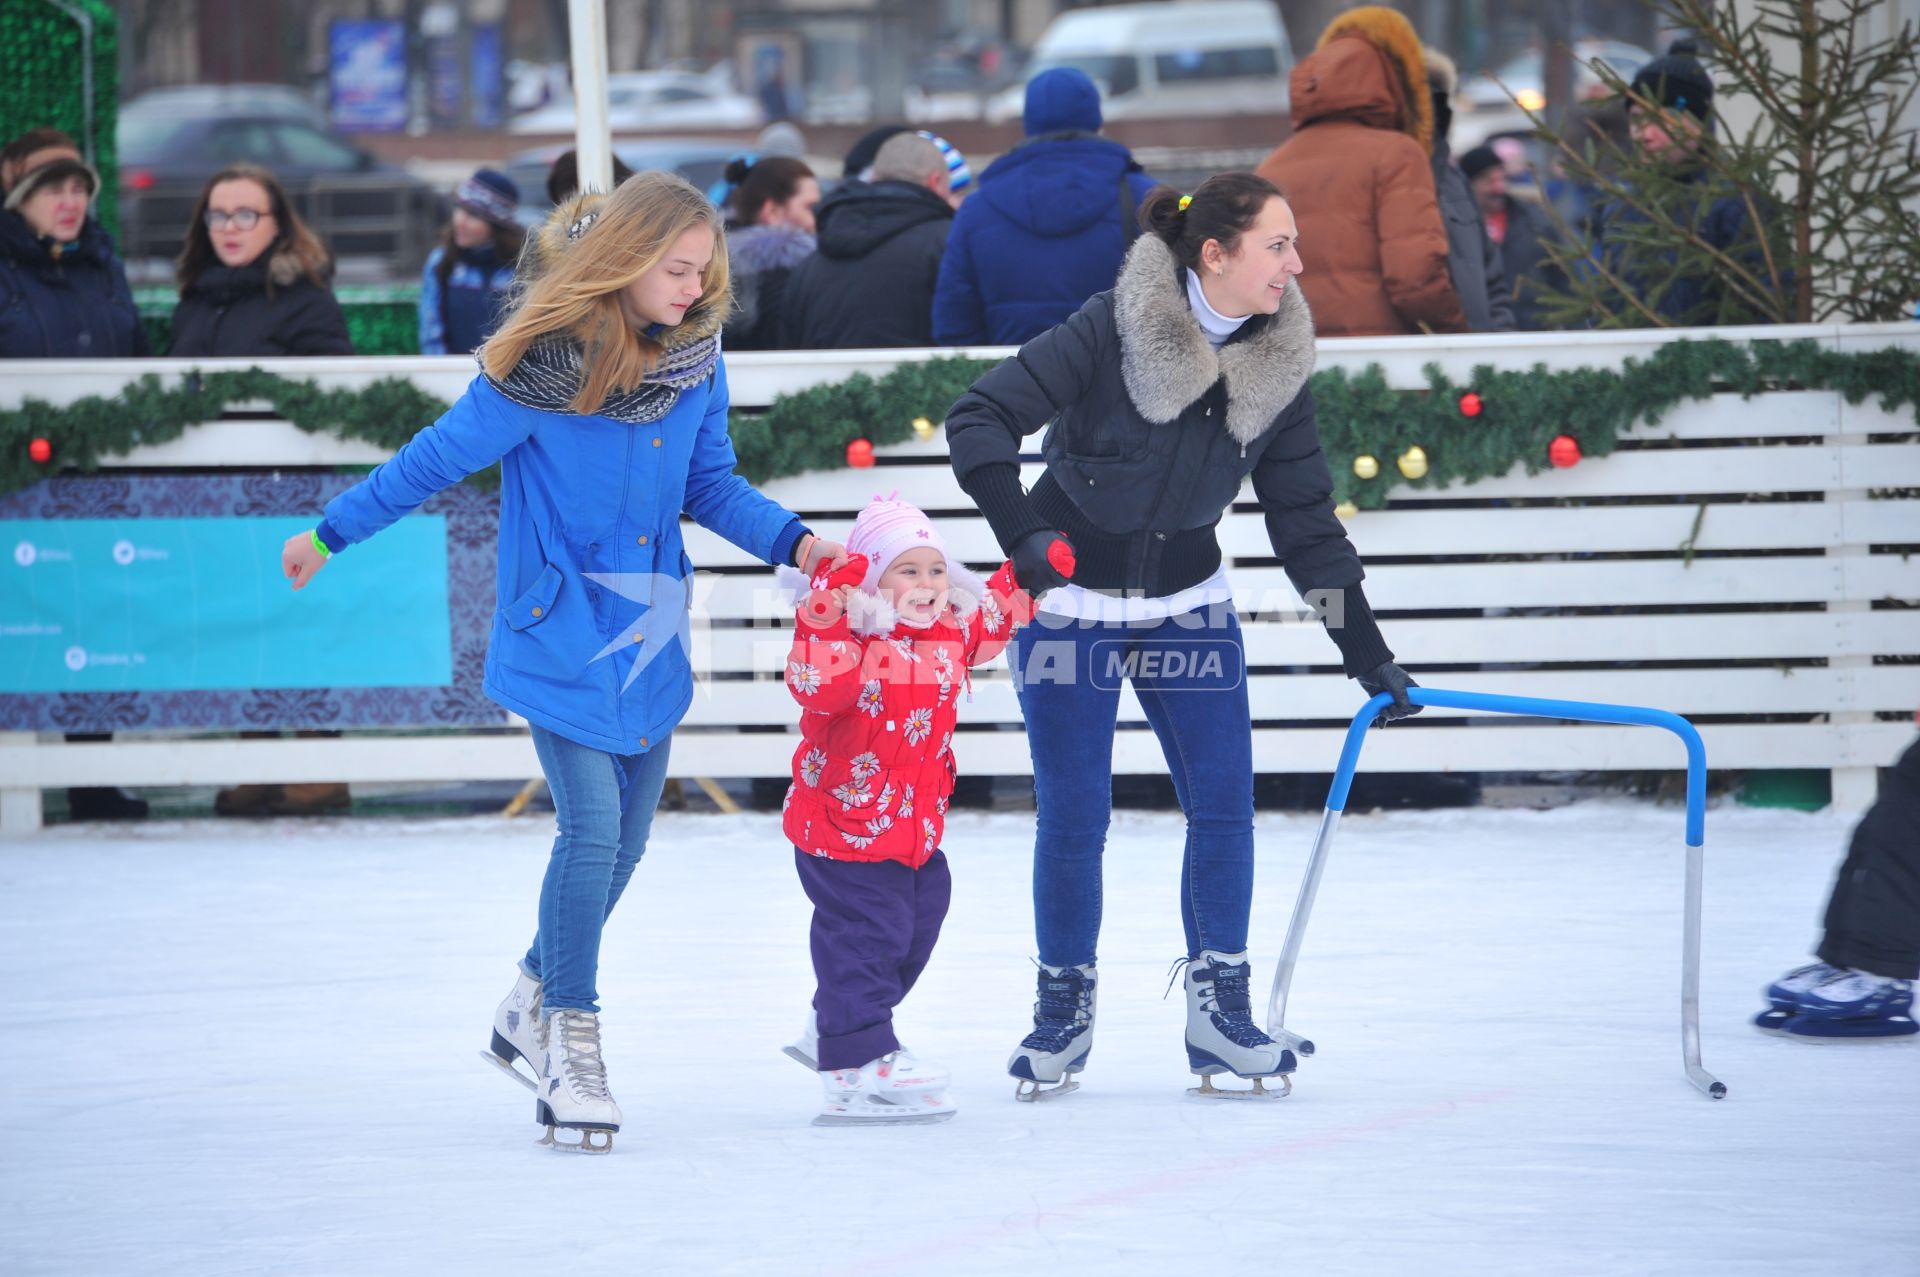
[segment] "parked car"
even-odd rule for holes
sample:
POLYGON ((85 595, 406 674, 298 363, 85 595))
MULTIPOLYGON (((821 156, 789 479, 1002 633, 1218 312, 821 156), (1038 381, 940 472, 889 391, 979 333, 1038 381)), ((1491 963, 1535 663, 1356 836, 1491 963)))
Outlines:
MULTIPOLYGON (((666 128, 698 128, 759 127, 764 112, 756 100, 727 86, 712 75, 685 71, 648 71, 609 75, 608 80, 609 125, 615 131, 666 128)), ((513 118, 508 131, 518 134, 541 133, 571 133, 576 127, 576 108, 570 94, 513 118)))
MULTIPOLYGON (((742 142, 710 139, 676 139, 614 140, 615 153, 633 172, 668 171, 679 173, 703 191, 710 189, 721 177, 728 162, 748 148, 742 142)), ((517 152, 509 158, 504 171, 516 182, 522 197, 517 213, 522 224, 532 228, 544 219, 553 206, 547 198, 546 179, 556 157, 573 147, 571 143, 545 145, 517 152)))
POLYGON ((148 94, 124 104, 119 119, 120 203, 123 253, 130 259, 175 256, 179 252, 193 208, 208 177, 231 163, 263 164, 280 178, 296 208, 339 256, 386 258, 395 273, 417 271, 450 208, 445 195, 432 185, 352 144, 306 114, 295 113, 291 99, 251 91, 262 86, 248 86, 244 94, 171 92, 156 103, 148 94))
POLYGON ((300 120, 324 129, 328 126, 326 110, 301 89, 291 85, 275 83, 240 83, 212 85, 201 84, 170 86, 151 89, 121 104, 121 117, 144 117, 154 115, 239 115, 300 120))
MULTIPOLYGON (((1275 5, 1268 0, 1197 0, 1191 3, 1125 4, 1064 12, 1052 21, 1035 47, 1026 78, 1057 66, 1074 66, 1101 87, 1107 119, 1286 112, 1289 104, 1288 79, 1295 59, 1275 5)), ((1024 108, 1024 85, 993 96, 986 112, 990 123, 1019 118, 1024 108)))
MULTIPOLYGON (((1533 48, 1510 59, 1492 73, 1469 76, 1461 83, 1456 100, 1458 109, 1496 111, 1513 109, 1514 104, 1537 113, 1546 106, 1544 52, 1533 48)), ((1628 81, 1653 55, 1639 46, 1619 41, 1585 38, 1574 42, 1574 95, 1581 99, 1606 96, 1609 90, 1589 64, 1599 60, 1628 81)))

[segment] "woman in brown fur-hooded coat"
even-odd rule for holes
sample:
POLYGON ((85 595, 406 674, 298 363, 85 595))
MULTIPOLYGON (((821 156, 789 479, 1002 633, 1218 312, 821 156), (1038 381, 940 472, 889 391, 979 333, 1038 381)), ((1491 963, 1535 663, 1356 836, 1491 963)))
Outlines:
POLYGON ((1405 16, 1383 6, 1364 6, 1341 14, 1324 32, 1315 53, 1297 63, 1291 81, 1294 136, 1268 156, 1256 171, 1284 191, 1300 225, 1298 247, 1305 266, 1299 285, 1310 304, 1319 336, 1391 335, 1466 329, 1466 319, 1448 272, 1448 245, 1430 165, 1433 120, 1420 41, 1405 16))

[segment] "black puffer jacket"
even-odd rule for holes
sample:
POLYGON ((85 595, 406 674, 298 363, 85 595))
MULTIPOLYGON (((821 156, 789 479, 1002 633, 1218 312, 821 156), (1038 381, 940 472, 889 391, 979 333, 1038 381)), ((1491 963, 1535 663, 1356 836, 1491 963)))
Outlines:
POLYGON ((1165 243, 1150 235, 1135 241, 1113 291, 1096 295, 1074 316, 1033 340, 974 384, 955 404, 946 422, 952 465, 1008 553, 1034 531, 1061 530, 1076 548, 1075 584, 1110 594, 1170 595, 1208 579, 1222 562, 1215 528, 1249 476, 1275 552, 1300 594, 1344 589, 1344 625, 1333 631, 1349 675, 1363 674, 1391 658, 1359 587, 1365 571, 1332 506, 1332 477, 1322 454, 1307 380, 1314 362, 1312 319, 1298 289, 1289 289, 1277 314, 1249 319, 1218 353, 1210 347, 1187 302, 1183 271, 1165 243), (1018 467, 1021 439, 1051 422, 1043 447, 1048 469, 1029 494, 1021 490, 1018 467))
POLYGON ((170 355, 191 357, 235 357, 354 354, 342 310, 331 291, 312 282, 290 256, 272 253, 242 267, 215 265, 206 269, 181 299, 173 313, 170 355))
POLYGON ((928 189, 897 181, 844 182, 817 210, 818 251, 794 269, 786 284, 782 330, 789 346, 798 349, 839 349, 932 346, 932 302, 954 210, 945 200, 928 189))
POLYGON ((0 357, 25 358, 130 357, 149 353, 121 261, 107 232, 91 218, 84 220, 79 237, 54 256, 50 242, 41 240, 16 212, 0 212, 0 357))

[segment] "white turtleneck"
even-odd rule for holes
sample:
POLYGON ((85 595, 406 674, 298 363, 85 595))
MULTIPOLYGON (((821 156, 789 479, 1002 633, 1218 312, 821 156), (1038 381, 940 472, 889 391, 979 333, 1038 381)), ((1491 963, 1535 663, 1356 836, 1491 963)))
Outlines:
POLYGON ((1187 273, 1187 291, 1190 308, 1212 348, 1218 351, 1250 316, 1228 317, 1217 312, 1206 298, 1199 276, 1189 267, 1187 273))

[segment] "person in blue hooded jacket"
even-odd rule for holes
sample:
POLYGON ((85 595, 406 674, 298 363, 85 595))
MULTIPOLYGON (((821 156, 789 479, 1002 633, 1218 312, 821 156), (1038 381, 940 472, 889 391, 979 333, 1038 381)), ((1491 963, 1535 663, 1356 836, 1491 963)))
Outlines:
POLYGON ((818 539, 791 513, 740 478, 727 428, 728 392, 718 336, 730 305, 728 266, 716 209, 684 178, 660 172, 637 175, 608 196, 584 194, 555 212, 528 251, 525 298, 478 354, 482 371, 452 408, 357 485, 330 501, 318 526, 287 541, 282 569, 298 591, 335 557, 413 511, 435 492, 499 460, 502 464, 496 603, 483 684, 489 697, 528 720, 560 827, 541 888, 536 937, 495 1020, 489 1055, 538 1093, 535 1118, 548 1126, 547 1142, 605 1152, 621 1122, 600 1054, 596 976, 602 926, 641 857, 666 776, 671 735, 690 705, 694 685, 685 642, 691 564, 682 546, 681 512, 770 565, 789 564, 808 572, 846 560, 843 546, 818 539), (556 1139, 555 1128, 579 1131, 578 1144, 556 1139), (520 1075, 514 1062, 525 1061, 538 1081, 520 1075))
POLYGON ((1125 146, 1099 135, 1103 120, 1099 90, 1082 71, 1063 66, 1039 73, 1027 85, 1023 121, 1026 139, 987 168, 980 176, 978 195, 961 205, 949 236, 934 298, 933 335, 939 345, 1018 345, 1064 322, 1095 294, 1113 287, 1127 248, 1139 236, 1138 205, 1158 183, 1144 173, 1125 146))

